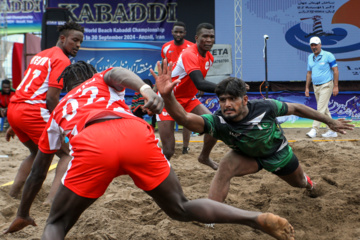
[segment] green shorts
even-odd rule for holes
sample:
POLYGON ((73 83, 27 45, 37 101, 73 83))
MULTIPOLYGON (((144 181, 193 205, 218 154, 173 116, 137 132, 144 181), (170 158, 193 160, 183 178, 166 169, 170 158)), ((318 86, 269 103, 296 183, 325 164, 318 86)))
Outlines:
POLYGON ((286 147, 267 158, 256 158, 257 162, 261 165, 261 167, 270 172, 277 174, 278 171, 280 175, 286 175, 285 173, 289 174, 296 170, 296 169, 298 165, 298 161, 292 150, 292 149, 288 144, 286 147))

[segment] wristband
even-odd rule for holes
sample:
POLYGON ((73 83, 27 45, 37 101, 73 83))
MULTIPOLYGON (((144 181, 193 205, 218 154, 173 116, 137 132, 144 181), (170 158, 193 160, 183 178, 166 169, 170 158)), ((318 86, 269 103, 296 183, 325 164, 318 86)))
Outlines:
POLYGON ((149 88, 150 90, 151 88, 149 85, 145 84, 144 85, 140 87, 139 91, 142 95, 142 93, 144 90, 149 88))

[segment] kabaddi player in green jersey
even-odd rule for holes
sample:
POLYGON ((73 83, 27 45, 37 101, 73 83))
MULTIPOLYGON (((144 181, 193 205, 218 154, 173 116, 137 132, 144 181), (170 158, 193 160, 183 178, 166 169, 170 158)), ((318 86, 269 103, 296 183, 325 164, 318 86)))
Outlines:
POLYGON ((275 174, 293 187, 309 189, 310 196, 315 196, 315 185, 303 170, 281 130, 276 123, 276 116, 293 115, 320 121, 326 124, 334 131, 345 134, 345 130, 352 130, 354 125, 350 124, 350 120, 341 119, 335 120, 302 104, 282 102, 275 100, 248 100, 245 82, 237 78, 231 77, 225 79, 217 85, 215 92, 219 99, 220 110, 214 114, 207 114, 200 116, 186 112, 173 96, 172 89, 180 80, 171 81, 171 68, 164 65, 158 77, 153 73, 159 91, 164 100, 166 109, 175 121, 192 131, 200 133, 207 133, 228 145, 231 149, 221 160, 218 168, 210 187, 209 198, 220 202, 224 201, 229 191, 231 178, 252 174, 264 169, 275 174))

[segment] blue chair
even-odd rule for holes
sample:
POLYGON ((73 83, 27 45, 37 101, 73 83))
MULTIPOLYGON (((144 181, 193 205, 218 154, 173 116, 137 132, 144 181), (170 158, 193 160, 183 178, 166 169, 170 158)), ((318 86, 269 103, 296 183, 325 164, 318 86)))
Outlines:
POLYGON ((0 131, 1 133, 4 129, 4 125, 6 120, 6 117, 2 117, 4 118, 0 118, 0 131))

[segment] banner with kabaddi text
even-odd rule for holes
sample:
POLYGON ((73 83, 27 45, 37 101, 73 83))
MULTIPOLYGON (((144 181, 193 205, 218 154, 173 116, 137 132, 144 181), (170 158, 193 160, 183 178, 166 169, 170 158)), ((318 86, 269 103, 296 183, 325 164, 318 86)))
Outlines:
POLYGON ((43 1, 35 0, 2 0, 0 4, 1 9, 0 14, 0 23, 1 27, 0 30, 0 34, 4 34, 6 30, 6 34, 16 34, 34 32, 41 32, 42 16, 44 12, 44 8, 43 1))
POLYGON ((177 0, 126 0, 120 1, 98 0, 49 0, 48 6, 53 7, 68 8, 71 14, 71 19, 76 22, 85 27, 84 40, 111 41, 169 41, 173 39, 171 32, 173 23, 177 21, 176 14, 177 0))

